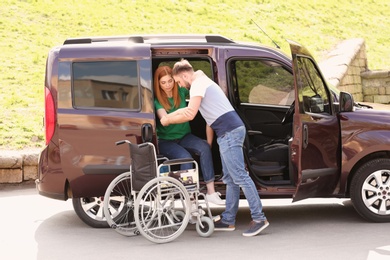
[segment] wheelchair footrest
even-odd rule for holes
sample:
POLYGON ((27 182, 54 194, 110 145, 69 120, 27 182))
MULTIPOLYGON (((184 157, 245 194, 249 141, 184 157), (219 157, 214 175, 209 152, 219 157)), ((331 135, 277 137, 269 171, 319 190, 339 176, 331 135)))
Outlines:
POLYGON ((178 180, 185 186, 194 186, 196 187, 197 182, 198 184, 198 174, 196 170, 194 169, 191 169, 187 170, 175 171, 169 172, 168 176, 174 178, 178 180))

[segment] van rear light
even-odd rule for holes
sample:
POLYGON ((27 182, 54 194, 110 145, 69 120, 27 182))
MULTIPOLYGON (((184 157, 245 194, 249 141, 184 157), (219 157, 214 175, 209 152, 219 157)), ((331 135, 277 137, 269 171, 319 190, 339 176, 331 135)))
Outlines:
POLYGON ((52 95, 50 91, 46 86, 45 88, 45 116, 44 121, 45 127, 46 145, 48 145, 50 141, 53 136, 55 128, 55 114, 54 101, 52 95))

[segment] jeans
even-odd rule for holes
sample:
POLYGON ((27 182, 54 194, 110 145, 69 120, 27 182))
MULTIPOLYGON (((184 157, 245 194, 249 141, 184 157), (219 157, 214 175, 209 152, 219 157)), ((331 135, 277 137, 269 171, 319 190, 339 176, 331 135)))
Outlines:
MULTIPOLYGON (((192 134, 188 134, 181 139, 177 140, 159 140, 158 144, 160 153, 170 159, 192 158, 191 152, 199 156, 200 158, 200 165, 205 183, 213 182, 215 178, 213 162, 211 150, 209 144, 204 140, 192 134)), ((193 164, 182 164, 180 170, 193 169, 193 164)))
POLYGON ((217 141, 219 145, 222 162, 223 172, 223 181, 226 185, 226 208, 222 215, 223 223, 231 225, 234 225, 239 205, 240 189, 241 188, 248 202, 251 214, 252 220, 257 221, 257 222, 267 220, 262 210, 262 204, 257 190, 253 181, 250 177, 245 168, 243 152, 243 145, 246 133, 245 127, 241 126, 217 138, 217 141))

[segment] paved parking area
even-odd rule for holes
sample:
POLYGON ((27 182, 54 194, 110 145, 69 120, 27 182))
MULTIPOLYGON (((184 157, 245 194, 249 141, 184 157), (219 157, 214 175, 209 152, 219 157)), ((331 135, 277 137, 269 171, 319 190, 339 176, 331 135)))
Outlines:
MULTIPOLYGON (((214 232, 210 238, 201 238, 197 233, 194 225, 189 224, 186 231, 177 239, 170 243, 157 245, 150 242, 141 236, 125 237, 110 229, 92 229, 79 220, 73 210, 71 201, 57 201, 38 195, 33 185, 0 186, 0 231, 1 259, 13 260, 46 259, 50 260, 108 259, 212 259, 356 259, 390 259, 390 223, 368 223, 360 218, 348 200, 334 199, 312 199, 293 204, 288 200, 263 200, 264 210, 271 224, 259 236, 247 238, 240 234, 245 229, 250 220, 249 211, 245 201, 241 201, 235 232, 214 232)), ((223 208, 213 207, 213 214, 219 214, 223 208)))

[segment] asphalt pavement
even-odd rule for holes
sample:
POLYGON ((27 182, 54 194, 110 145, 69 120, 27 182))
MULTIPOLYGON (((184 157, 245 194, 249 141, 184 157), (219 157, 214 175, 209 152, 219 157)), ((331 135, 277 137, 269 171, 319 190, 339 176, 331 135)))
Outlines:
MULTIPOLYGON (((290 199, 263 199, 264 211, 270 223, 269 227, 256 237, 244 237, 240 234, 246 229, 250 219, 249 210, 245 201, 240 201, 240 210, 237 217, 236 230, 231 232, 215 232, 208 238, 199 237, 195 229, 195 225, 189 224, 185 232, 173 242, 165 244, 154 244, 141 236, 125 237, 110 229, 93 229, 84 224, 74 213, 71 201, 59 201, 43 197, 37 194, 33 183, 18 185, 0 185, 0 259, 13 260, 47 259, 52 260, 105 259, 109 260, 132 259, 246 259, 351 259, 355 260, 364 259, 374 260, 390 259, 390 223, 369 223, 358 216, 349 200, 341 199, 311 199, 292 204, 290 199)), ((224 207, 212 207, 213 215, 219 214, 224 207)))

